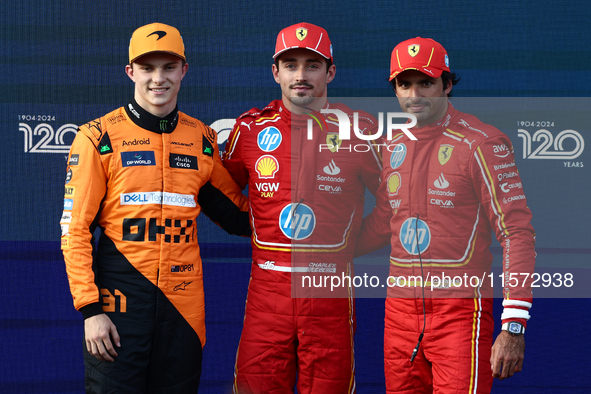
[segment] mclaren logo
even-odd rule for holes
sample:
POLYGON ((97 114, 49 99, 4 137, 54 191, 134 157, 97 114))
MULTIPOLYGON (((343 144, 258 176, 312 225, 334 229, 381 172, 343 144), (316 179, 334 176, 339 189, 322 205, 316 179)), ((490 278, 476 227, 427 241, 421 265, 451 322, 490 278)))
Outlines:
POLYGON ((411 57, 413 57, 417 56, 420 50, 420 45, 414 44, 412 44, 408 46, 408 52, 411 57))
POLYGON ((308 30, 307 29, 303 27, 296 30, 296 37, 301 41, 302 41, 306 38, 308 30))
POLYGON ((438 156, 439 161, 441 165, 445 165, 449 160, 452 154, 452 152, 454 148, 454 146, 446 144, 442 144, 439 149, 438 156))
POLYGON ((153 35, 157 35, 158 36, 157 40, 161 39, 162 38, 167 34, 165 31, 154 31, 154 32, 150 34, 147 36, 145 37, 149 37, 153 35))

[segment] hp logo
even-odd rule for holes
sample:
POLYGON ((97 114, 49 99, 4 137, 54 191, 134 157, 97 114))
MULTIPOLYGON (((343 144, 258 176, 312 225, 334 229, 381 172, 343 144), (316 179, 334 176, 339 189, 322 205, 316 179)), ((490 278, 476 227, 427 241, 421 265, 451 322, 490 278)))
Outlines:
POLYGON ((282 141, 282 135, 278 129, 274 127, 267 127, 258 134, 257 141, 259 148, 265 152, 269 152, 273 151, 279 147, 282 141))
POLYGON ((280 229, 287 238, 294 240, 302 240, 308 238, 314 230, 316 222, 314 213, 310 207, 301 203, 291 203, 284 207, 280 213, 279 222, 280 229))
POLYGON ((412 217, 405 220, 401 226, 399 235, 400 241, 403 247, 409 254, 414 255, 425 252, 429 246, 431 237, 430 230, 427 224, 422 220, 412 217))
POLYGON ((392 169, 396 169, 401 166, 404 161, 406 156, 407 150, 406 146, 402 143, 400 143, 394 148, 390 157, 390 164, 392 169))

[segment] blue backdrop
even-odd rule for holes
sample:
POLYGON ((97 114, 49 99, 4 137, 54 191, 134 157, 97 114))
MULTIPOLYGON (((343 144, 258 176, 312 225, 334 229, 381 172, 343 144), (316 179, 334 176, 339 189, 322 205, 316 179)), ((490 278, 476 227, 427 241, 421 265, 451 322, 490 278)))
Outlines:
MULTIPOLYGON (((284 27, 302 21, 324 26, 330 34, 338 73, 328 89, 332 97, 392 97, 387 80, 391 49, 400 41, 418 36, 435 38, 448 49, 452 70, 462 77, 454 92, 459 105, 471 106, 468 97, 553 97, 559 105, 545 100, 543 110, 480 108, 481 117, 511 136, 537 234, 538 266, 547 270, 577 269, 575 279, 588 277, 591 247, 584 225, 591 220, 589 207, 590 179, 589 149, 575 144, 589 139, 591 82, 591 3, 578 0, 498 1, 378 1, 326 0, 321 2, 237 1, 156 1, 82 2, 71 0, 25 0, 0 4, 0 132, 0 295, 0 393, 83 393, 82 318, 72 305, 59 244, 66 155, 76 127, 126 103, 133 93, 132 83, 124 73, 129 39, 135 27, 157 21, 176 26, 183 34, 190 66, 180 93, 179 109, 221 130, 229 125, 220 120, 233 119, 252 107, 262 107, 281 94, 270 73, 276 34, 284 27), (564 152, 580 151, 577 156, 558 159, 534 153, 545 142, 534 135, 545 128, 554 141, 562 130, 572 129, 578 134, 564 140, 564 152), (531 138, 531 151, 523 147, 528 134, 531 138), (554 122, 553 126, 534 122, 554 122)), ((553 298, 536 298, 528 327, 525 370, 506 381, 495 381, 493 392, 548 393, 587 393, 591 391, 589 298, 584 291, 574 295, 558 290, 553 298)), ((227 393, 230 387, 236 350, 240 334, 250 267, 249 242, 228 236, 202 217, 198 222, 204 261, 208 341, 204 351, 202 393, 227 393)), ((357 299, 356 357, 358 393, 384 393, 382 350, 384 302, 375 299, 357 299)), ((500 317, 500 301, 496 300, 495 318, 500 317)), ((546 152, 560 152, 554 144, 546 152)), ((492 251, 500 256, 498 244, 492 251)))

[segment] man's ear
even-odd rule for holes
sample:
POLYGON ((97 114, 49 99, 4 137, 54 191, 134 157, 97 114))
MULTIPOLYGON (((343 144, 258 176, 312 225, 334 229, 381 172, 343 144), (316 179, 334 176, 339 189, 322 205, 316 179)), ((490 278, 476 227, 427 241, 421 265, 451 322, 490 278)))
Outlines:
POLYGON ((279 75, 278 76, 279 70, 276 64, 274 63, 272 66, 272 71, 274 78, 276 82, 276 83, 280 84, 279 75))
POLYGON ((450 92, 451 92, 453 87, 453 83, 451 79, 450 78, 447 82, 447 85, 445 89, 444 90, 446 96, 448 96, 450 92))
POLYGON ((181 80, 184 78, 188 70, 189 64, 185 62, 182 68, 182 71, 181 80))
POLYGON ((135 82, 134 76, 134 72, 133 67, 132 65, 126 65, 125 70, 126 73, 129 78, 134 82, 135 82))
POLYGON ((326 82, 327 84, 331 82, 334 78, 336 74, 336 67, 333 63, 329 68, 327 74, 327 78, 326 82))

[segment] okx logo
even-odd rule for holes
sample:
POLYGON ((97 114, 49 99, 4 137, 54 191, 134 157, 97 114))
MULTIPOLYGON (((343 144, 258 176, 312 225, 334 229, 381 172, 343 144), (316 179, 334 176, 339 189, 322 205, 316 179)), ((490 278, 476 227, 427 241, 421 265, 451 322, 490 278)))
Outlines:
POLYGON ((280 213, 279 222, 280 229, 287 238, 294 240, 302 240, 308 238, 313 233, 316 222, 315 216, 313 210, 307 205, 300 203, 291 203, 284 207, 280 213))

